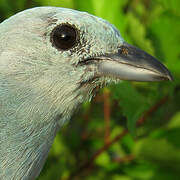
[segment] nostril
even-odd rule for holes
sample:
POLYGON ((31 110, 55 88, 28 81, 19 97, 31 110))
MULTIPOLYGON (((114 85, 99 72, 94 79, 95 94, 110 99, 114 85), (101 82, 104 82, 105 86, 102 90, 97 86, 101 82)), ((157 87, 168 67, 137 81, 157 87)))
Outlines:
POLYGON ((128 55, 129 53, 128 49, 124 46, 123 45, 120 49, 119 47, 118 53, 124 55, 128 55))

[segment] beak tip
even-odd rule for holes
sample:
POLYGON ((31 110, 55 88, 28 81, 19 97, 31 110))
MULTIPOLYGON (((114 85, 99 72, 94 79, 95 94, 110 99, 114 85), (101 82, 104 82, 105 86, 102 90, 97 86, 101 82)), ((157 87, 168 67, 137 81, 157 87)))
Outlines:
POLYGON ((174 80, 173 76, 169 73, 167 76, 167 77, 169 81, 173 81, 174 80))
POLYGON ((173 81, 174 79, 172 75, 169 70, 166 70, 166 72, 162 74, 164 75, 161 77, 165 77, 162 79, 169 81, 173 81))

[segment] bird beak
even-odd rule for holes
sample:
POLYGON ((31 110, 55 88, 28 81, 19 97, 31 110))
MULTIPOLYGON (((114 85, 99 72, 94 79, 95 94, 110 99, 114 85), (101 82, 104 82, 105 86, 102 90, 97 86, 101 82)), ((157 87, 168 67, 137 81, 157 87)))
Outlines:
POLYGON ((173 80, 173 78, 171 74, 167 68, 160 62, 155 58, 142 50, 139 49, 133 46, 126 43, 122 43, 124 44, 118 49, 118 53, 99 57, 95 59, 98 60, 98 68, 99 72, 101 75, 110 76, 116 77, 116 78, 124 80, 139 81, 154 81, 169 80, 173 80))

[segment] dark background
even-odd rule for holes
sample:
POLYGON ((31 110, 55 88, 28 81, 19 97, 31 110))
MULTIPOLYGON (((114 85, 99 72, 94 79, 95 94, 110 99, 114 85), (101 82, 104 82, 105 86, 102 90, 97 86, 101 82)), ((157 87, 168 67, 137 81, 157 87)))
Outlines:
POLYGON ((147 83, 127 82, 123 82, 118 85, 113 85, 101 90, 91 103, 86 102, 69 124, 65 126, 57 136, 55 140, 47 161, 41 174, 38 180, 69 180, 73 179, 94 180, 180 180, 180 73, 180 0, 86 0, 0 0, 0 22, 18 12, 28 8, 39 6, 53 6, 66 7, 89 12, 95 15, 103 18, 114 24, 120 31, 123 38, 130 43, 135 45, 153 55, 159 59, 169 68, 173 75, 175 80, 171 82, 147 83), (130 133, 126 129, 128 128, 130 133))

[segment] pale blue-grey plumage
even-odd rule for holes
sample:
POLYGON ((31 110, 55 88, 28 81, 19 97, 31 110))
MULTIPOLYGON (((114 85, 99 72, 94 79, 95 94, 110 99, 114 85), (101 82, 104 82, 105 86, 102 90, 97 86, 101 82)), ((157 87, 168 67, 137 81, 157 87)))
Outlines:
MULTIPOLYGON (((113 68, 105 69, 108 64, 103 65, 103 63, 82 65, 80 64, 86 59, 94 59, 108 55, 117 54, 124 41, 115 27, 104 20, 86 13, 68 9, 52 7, 40 7, 21 12, 6 20, 0 24, 0 121, 0 180, 31 180, 36 178, 40 172, 42 168, 54 138, 61 125, 71 117, 74 111, 83 101, 91 98, 93 94, 93 89, 97 86, 101 86, 109 81, 119 81, 117 76, 121 76, 116 71, 111 78, 109 74, 113 68), (66 51, 61 51, 54 47, 50 39, 52 30, 59 24, 67 24, 75 26, 79 31, 79 44, 73 48, 66 51)), ((137 68, 133 73, 138 73, 137 68)))
POLYGON ((19 13, 5 21, 0 26, 0 123, 0 179, 5 180, 9 180, 14 179, 18 180, 33 179, 38 175, 43 165, 55 135, 62 123, 70 118, 76 106, 83 102, 85 98, 89 98, 93 88, 79 89, 81 79, 87 80, 94 75, 94 72, 85 73, 85 67, 76 68, 71 64, 76 64, 84 58, 91 55, 91 56, 103 54, 105 52, 114 52, 118 43, 123 42, 118 33, 114 31, 114 28, 101 19, 82 12, 78 12, 73 10, 53 7, 44 7, 32 9, 19 13), (65 51, 61 53, 50 44, 50 34, 53 28, 59 23, 64 23, 75 24, 81 30, 82 48, 74 53, 70 51, 65 51))

